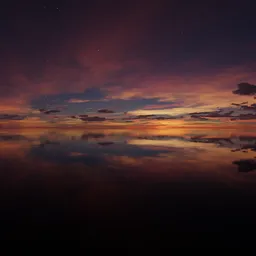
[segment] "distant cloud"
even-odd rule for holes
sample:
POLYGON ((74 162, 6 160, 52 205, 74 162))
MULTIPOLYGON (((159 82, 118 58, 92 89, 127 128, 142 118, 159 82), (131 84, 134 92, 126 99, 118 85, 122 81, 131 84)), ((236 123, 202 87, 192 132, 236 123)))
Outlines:
POLYGON ((142 115, 130 116, 122 118, 123 121, 141 120, 166 120, 181 119, 184 117, 182 116, 177 116, 163 115, 159 115, 151 114, 149 115, 142 115))
POLYGON ((56 109, 52 110, 47 110, 43 108, 40 108, 39 111, 40 113, 49 114, 58 113, 62 111, 56 109))
POLYGON ((71 103, 86 103, 91 101, 89 100, 75 99, 74 99, 71 99, 66 102, 71 103))
POLYGON ((107 109, 100 109, 96 112, 101 113, 116 113, 114 111, 107 109))
POLYGON ((230 111, 227 113, 222 113, 221 110, 216 110, 218 111, 206 112, 197 112, 191 113, 189 114, 191 118, 202 118, 213 117, 211 118, 220 117, 229 117, 233 112, 234 111, 230 111))
POLYGON ((93 116, 91 117, 85 117, 79 118, 83 121, 86 121, 91 122, 95 121, 95 122, 99 121, 98 122, 104 121, 107 119, 103 117, 93 116))
POLYGON ((256 113, 254 114, 242 114, 237 117, 232 118, 230 119, 231 121, 238 120, 251 120, 256 119, 256 113))
POLYGON ((191 118, 192 117, 197 117, 214 118, 218 118, 229 117, 231 121, 238 120, 243 120, 256 119, 256 104, 248 105, 244 105, 248 102, 244 102, 239 104, 235 103, 230 104, 235 107, 230 107, 219 109, 215 111, 209 112, 202 112, 190 113, 191 118))
POLYGON ((253 104, 249 106, 241 106, 241 109, 247 110, 251 110, 256 111, 256 104, 253 104))
POLYGON ((162 116, 157 116, 152 119, 154 120, 170 120, 177 119, 181 119, 184 117, 182 116, 177 116, 179 117, 174 116, 170 116, 166 117, 162 116))
POLYGON ((45 111, 44 114, 48 114, 59 113, 61 111, 59 110, 47 110, 49 111, 45 111))
POLYGON ((0 120, 24 120, 26 117, 27 116, 23 116, 12 114, 0 114, 0 120))
POLYGON ((246 104, 248 104, 248 102, 243 102, 241 103, 231 103, 231 105, 236 106, 238 107, 243 106, 246 104))
POLYGON ((245 95, 255 95, 256 93, 256 85, 254 85, 247 83, 241 83, 239 84, 238 85, 238 89, 233 91, 234 94, 245 95))
POLYGON ((142 119, 153 118, 157 116, 153 114, 152 114, 150 115, 139 115, 134 118, 137 119, 142 119))

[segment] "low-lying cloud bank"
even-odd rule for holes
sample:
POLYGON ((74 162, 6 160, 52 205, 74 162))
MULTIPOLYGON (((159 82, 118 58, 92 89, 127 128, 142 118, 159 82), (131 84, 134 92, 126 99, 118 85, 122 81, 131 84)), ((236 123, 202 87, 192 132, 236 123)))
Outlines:
MULTIPOLYGON (((111 100, 108 101, 110 108, 81 108, 81 112, 86 114, 79 114, 81 113, 74 114, 68 109, 60 107, 54 106, 42 108, 38 108, 26 115, 12 114, 0 114, 0 121, 6 121, 33 120, 37 119, 41 121, 59 123, 68 121, 68 122, 72 121, 74 125, 80 122, 102 122, 106 121, 116 123, 141 123, 146 124, 151 122, 149 121, 163 121, 182 120, 185 122, 207 123, 208 122, 221 121, 225 122, 234 121, 256 120, 256 103, 252 103, 252 99, 249 99, 240 103, 234 102, 228 103, 226 107, 216 107, 216 109, 212 111, 205 111, 181 113, 175 111, 185 108, 181 105, 175 105, 175 103, 164 105, 159 101, 160 106, 169 106, 165 113, 163 109, 163 114, 154 114, 154 111, 149 114, 139 114, 139 111, 124 111, 116 112, 117 107, 113 107, 116 111, 112 110, 111 100), (59 115, 53 115, 60 113, 59 115)), ((237 89, 232 91, 233 94, 250 97, 256 95, 256 85, 244 82, 237 85, 237 89)), ((105 95, 97 95, 100 93, 96 91, 91 91, 91 98, 93 96, 100 100, 105 95)), ((194 104, 196 110, 196 106, 200 106, 200 109, 204 109, 200 102, 194 104)), ((144 104, 148 104, 152 100, 146 100, 144 104)), ((155 98, 152 102, 159 102, 155 98)), ((157 109, 154 105, 153 109, 157 109)), ((126 102, 128 107, 130 105, 126 102)))

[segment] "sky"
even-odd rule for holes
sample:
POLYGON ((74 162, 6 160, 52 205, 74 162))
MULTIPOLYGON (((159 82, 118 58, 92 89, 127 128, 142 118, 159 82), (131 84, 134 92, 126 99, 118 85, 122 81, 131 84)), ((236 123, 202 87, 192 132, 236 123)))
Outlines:
POLYGON ((167 0, 149 1, 63 1, 10 1, 1 7, 0 76, 0 127, 47 126, 83 126, 92 125, 97 126, 168 125, 175 126, 256 124, 256 37, 255 30, 256 24, 253 1, 173 1, 167 0))

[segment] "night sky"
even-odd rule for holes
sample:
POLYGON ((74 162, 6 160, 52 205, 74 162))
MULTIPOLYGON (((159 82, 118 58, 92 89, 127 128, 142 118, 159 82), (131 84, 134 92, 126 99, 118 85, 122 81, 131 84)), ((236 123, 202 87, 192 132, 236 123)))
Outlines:
POLYGON ((0 125, 5 126, 80 125, 92 123, 99 125, 120 124, 124 125, 139 124, 182 125, 186 123, 201 125, 220 123, 254 123, 256 119, 256 39, 256 19, 254 1, 172 1, 168 0, 146 1, 41 1, 8 1, 1 8, 0 39, 0 125))

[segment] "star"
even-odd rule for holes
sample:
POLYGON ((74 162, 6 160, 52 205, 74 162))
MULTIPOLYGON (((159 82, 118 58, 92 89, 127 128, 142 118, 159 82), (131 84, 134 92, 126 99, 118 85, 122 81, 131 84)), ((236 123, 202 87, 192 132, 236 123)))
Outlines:
POLYGON ((96 50, 99 52, 100 50, 101 49, 96 50))

